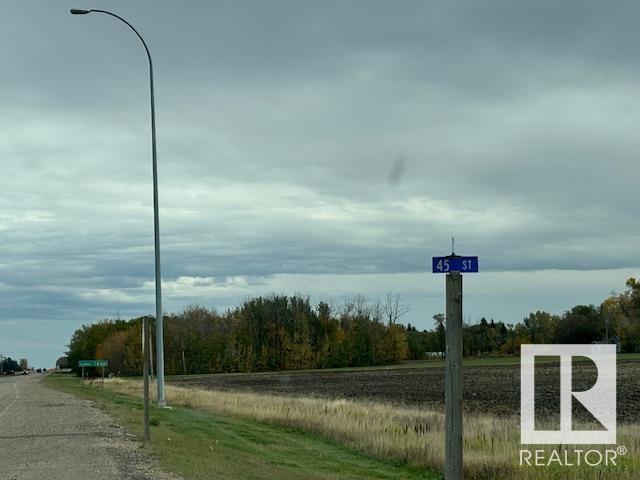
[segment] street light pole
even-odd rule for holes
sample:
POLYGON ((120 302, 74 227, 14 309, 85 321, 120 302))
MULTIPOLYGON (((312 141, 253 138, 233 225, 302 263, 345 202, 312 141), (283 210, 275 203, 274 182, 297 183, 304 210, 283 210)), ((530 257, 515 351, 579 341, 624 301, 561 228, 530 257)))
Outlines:
POLYGON ((158 198, 158 186, 156 140, 155 111, 153 68, 152 58, 146 43, 137 30, 125 19, 109 11, 94 9, 89 10, 79 9, 71 9, 70 13, 74 15, 82 15, 90 13, 103 13, 111 16, 125 23, 136 35, 142 43, 146 52, 149 64, 151 119, 152 153, 153 178, 154 222, 155 279, 156 321, 156 352, 157 366, 156 370, 157 376, 157 403, 161 408, 166 406, 164 378, 164 357, 163 334, 162 302, 161 293, 161 273, 159 227, 158 198))

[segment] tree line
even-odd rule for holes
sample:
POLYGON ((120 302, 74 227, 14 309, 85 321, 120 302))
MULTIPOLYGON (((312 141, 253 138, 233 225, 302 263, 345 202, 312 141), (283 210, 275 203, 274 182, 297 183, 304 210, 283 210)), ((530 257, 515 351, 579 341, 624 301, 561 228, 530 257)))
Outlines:
MULTIPOLYGON (((357 297, 338 307, 333 307, 323 301, 313 306, 308 297, 275 295, 247 300, 241 306, 221 314, 200 306, 192 306, 180 313, 163 316, 164 332, 165 374, 190 374, 363 366, 399 363, 408 357, 407 328, 396 321, 408 310, 399 301, 399 296, 390 294, 385 301, 370 306, 363 297, 357 297)), ((140 374, 142 367, 142 330, 143 317, 129 320, 106 320, 90 325, 84 325, 73 334, 67 354, 69 366, 77 370, 78 361, 86 359, 107 359, 110 372, 126 375, 140 374)), ((151 328, 155 328, 154 317, 148 317, 151 328)))
MULTIPOLYGON (((408 359, 420 360, 441 355, 445 351, 445 314, 434 315, 434 329, 419 331, 410 324, 405 327, 397 321, 408 309, 399 302, 399 295, 389 294, 384 302, 369 305, 363 297, 356 297, 337 307, 322 302, 312 305, 308 297, 275 295, 250 299, 238 307, 221 314, 199 306, 192 306, 180 313, 164 315, 165 371, 168 375, 365 366, 399 363, 408 359)), ((640 352, 640 281, 630 277, 623 293, 613 294, 599 305, 577 305, 560 315, 540 311, 532 312, 521 321, 511 323, 483 318, 476 324, 465 324, 463 330, 463 347, 465 356, 501 354, 518 354, 522 343, 589 343, 607 338, 619 344, 623 352, 640 352)), ((142 317, 129 320, 106 320, 90 325, 84 325, 73 334, 67 354, 69 367, 76 369, 80 359, 108 359, 111 372, 126 375, 139 375, 142 368, 142 317)), ((155 318, 148 317, 151 329, 155 328, 155 318)))
MULTIPOLYGON (((463 344, 464 354, 468 356, 494 354, 518 354, 521 344, 541 343, 562 344, 584 344, 607 339, 620 345, 622 352, 640 352, 640 281, 630 277, 626 283, 626 290, 622 293, 614 293, 599 305, 577 305, 560 315, 556 315, 543 311, 532 312, 520 322, 514 323, 482 319, 477 324, 464 324, 463 329, 463 344)), ((443 313, 433 316, 435 324, 434 329, 419 331, 410 325, 407 326, 407 339, 410 359, 421 359, 437 356, 444 352, 445 338, 445 319, 443 313)))

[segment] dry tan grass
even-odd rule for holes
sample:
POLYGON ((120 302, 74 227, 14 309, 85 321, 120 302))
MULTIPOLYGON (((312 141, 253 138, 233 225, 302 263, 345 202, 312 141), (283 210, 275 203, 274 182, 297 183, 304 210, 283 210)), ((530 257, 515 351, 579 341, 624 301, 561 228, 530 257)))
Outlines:
MULTIPOLYGON (((166 390, 167 399, 170 404, 246 417, 312 431, 379 458, 402 460, 414 465, 441 470, 443 461, 444 429, 444 415, 440 412, 411 408, 406 408, 371 402, 292 397, 262 394, 195 389, 167 385, 166 390)), ((640 460, 638 455, 640 444, 640 425, 624 425, 619 428, 619 444, 627 447, 629 452, 621 461, 618 467, 599 468, 541 467, 519 467, 519 421, 517 417, 466 415, 464 421, 464 445, 465 479, 472 480, 524 479, 531 480, 595 480, 606 479, 637 480, 640 476, 640 460)), ((115 379, 104 382, 107 387, 121 393, 142 396, 142 385, 140 381, 115 379)))

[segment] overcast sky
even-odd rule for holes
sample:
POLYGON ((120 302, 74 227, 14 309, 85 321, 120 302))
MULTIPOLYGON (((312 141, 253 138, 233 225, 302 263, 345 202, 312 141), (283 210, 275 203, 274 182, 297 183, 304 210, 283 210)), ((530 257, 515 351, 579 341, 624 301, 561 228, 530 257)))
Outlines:
POLYGON ((578 303, 599 303, 613 290, 623 291, 626 278, 639 275, 640 75, 639 2, 398 1, 316 1, 84 2, 4 1, 0 28, 0 354, 29 358, 34 366, 52 366, 78 326, 102 319, 153 314, 153 230, 148 72, 144 49, 129 28, 107 15, 70 16, 68 8, 108 8, 132 22, 150 45, 155 67, 162 256, 165 312, 177 312, 194 302, 221 311, 252 295, 297 292, 337 303, 349 295, 363 294, 373 301, 393 290, 412 308, 403 320, 430 329, 432 315, 444 310, 444 278, 430 273, 430 257, 450 253, 450 235, 455 235, 458 254, 479 255, 481 273, 465 275, 465 317, 472 322, 483 316, 513 323, 537 308, 560 313, 578 303))

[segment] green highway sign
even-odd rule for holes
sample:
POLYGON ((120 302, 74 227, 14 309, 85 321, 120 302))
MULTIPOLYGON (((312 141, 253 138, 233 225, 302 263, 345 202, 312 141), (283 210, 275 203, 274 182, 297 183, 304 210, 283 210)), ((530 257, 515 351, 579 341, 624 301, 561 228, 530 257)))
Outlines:
POLYGON ((108 361, 106 360, 81 360, 77 363, 79 367, 107 367, 108 365, 108 361))

